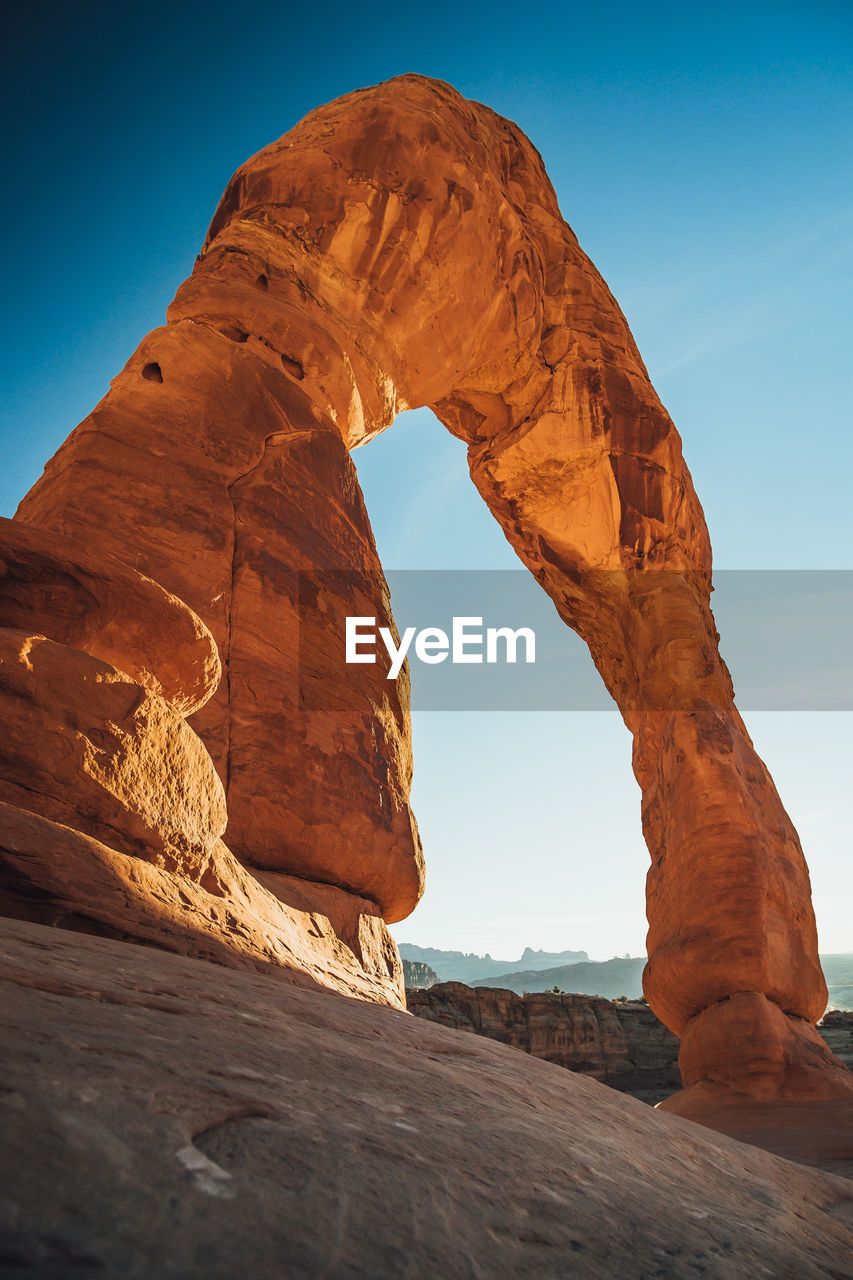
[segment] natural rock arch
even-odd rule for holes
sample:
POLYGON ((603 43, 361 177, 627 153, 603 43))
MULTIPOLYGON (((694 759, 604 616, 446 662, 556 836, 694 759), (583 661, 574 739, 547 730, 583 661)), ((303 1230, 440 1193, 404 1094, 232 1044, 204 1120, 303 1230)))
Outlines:
MULTIPOLYGON (((812 1029, 825 1004, 808 876, 797 835, 735 709, 709 606, 712 552, 676 430, 652 386, 621 310, 562 217, 539 155, 516 127, 441 83, 406 75, 322 107, 241 167, 225 192, 192 275, 179 290, 164 326, 148 335, 92 415, 68 438, 17 512, 48 558, 50 536, 99 548, 184 601, 216 640, 225 675, 193 720, 223 781, 228 810, 227 843, 253 882, 221 845, 222 822, 193 817, 154 814, 103 766, 96 777, 152 832, 152 861, 232 905, 196 950, 237 948, 332 982, 303 933, 332 924, 335 983, 347 986, 340 939, 368 972, 349 985, 363 994, 391 1000, 380 961, 394 967, 379 919, 401 920, 423 889, 423 859, 408 801, 411 768, 406 680, 391 690, 374 668, 351 669, 344 710, 307 709, 299 694, 298 653, 326 651, 348 612, 391 614, 387 592, 348 449, 389 426, 400 408, 427 405, 467 445, 472 479, 516 551, 586 643, 634 738, 634 770, 643 794, 643 828, 650 851, 648 1002, 681 1036, 686 1110, 733 1088, 760 1098, 826 1096, 847 1090, 846 1076, 812 1029), (275 931, 274 901, 289 904, 293 940, 284 952, 235 939, 253 912, 275 931), (298 617, 298 574, 305 570, 347 570, 359 587, 318 590, 315 609, 298 617), (255 881, 270 891, 259 908, 255 881)), ((28 800, 11 764, 3 798, 54 823, 67 821, 75 799, 28 800)), ((90 808, 71 826, 131 857, 140 849, 90 808)), ((208 908, 190 893, 182 912, 170 906, 171 930, 190 938, 208 908)), ((47 870, 25 872, 48 896, 61 897, 47 870)), ((155 661, 128 673, 150 691, 155 661)), ((219 803, 205 774, 205 813, 219 803)), ((106 921, 105 909, 90 901, 87 919, 106 921)), ((92 661, 114 656, 89 640, 92 661)), ((20 839, 9 857, 22 876, 20 839)))

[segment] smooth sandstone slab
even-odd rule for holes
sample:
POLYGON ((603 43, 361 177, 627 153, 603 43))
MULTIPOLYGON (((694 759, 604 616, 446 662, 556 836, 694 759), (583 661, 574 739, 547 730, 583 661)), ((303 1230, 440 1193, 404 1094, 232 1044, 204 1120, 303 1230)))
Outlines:
POLYGON ((526 1277, 604 1280, 695 1279, 843 1280, 853 1253, 853 1184, 727 1139, 510 1048, 368 1004, 121 943, 9 921, 0 924, 0 1033, 5 1053, 0 1218, 5 1260, 22 1274, 140 1279, 173 1274, 192 1280, 299 1277, 526 1277))
POLYGON ((699 1085, 675 1094, 658 1108, 662 1111, 691 1120, 711 1130, 761 1148, 788 1159, 848 1178, 853 1180, 853 1104, 846 1100, 817 1098, 759 1101, 746 1097, 733 1097, 731 1091, 704 1081, 699 1085))

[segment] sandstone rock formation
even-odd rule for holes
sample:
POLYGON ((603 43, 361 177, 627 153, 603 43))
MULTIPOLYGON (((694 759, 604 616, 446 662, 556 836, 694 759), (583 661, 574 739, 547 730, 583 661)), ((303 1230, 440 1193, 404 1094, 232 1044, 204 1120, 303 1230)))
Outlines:
POLYGON ((591 1280, 695 1279, 837 1280, 848 1273, 853 1242, 853 1183, 739 1144, 500 1044, 327 992, 303 990, 174 955, 15 921, 0 923, 0 1039, 4 1045, 0 1219, 3 1275, 83 1280, 175 1276, 187 1280, 300 1277, 575 1277, 591 1280))
POLYGON ((639 1001, 623 1002, 583 995, 545 992, 520 996, 507 989, 475 987, 449 981, 426 990, 407 990, 407 1006, 414 1015, 460 1030, 466 1030, 512 1046, 538 1058, 588 1076, 650 1104, 657 1104, 679 1087, 678 1038, 661 1023, 647 1005, 639 1001))
POLYGON ((289 976, 294 982, 317 982, 379 1002, 402 1003, 402 966, 376 904, 332 886, 281 875, 268 887, 241 866, 221 840, 227 818, 223 785, 204 746, 184 718, 203 706, 221 678, 217 647, 208 629, 184 603, 144 576, 109 556, 14 521, 0 520, 0 698, 5 729, 0 744, 0 902, 4 914, 141 941, 289 976))
MULTIPOLYGON (((224 812, 211 767, 223 782, 228 844, 257 891, 281 898, 297 879, 310 932, 329 886, 344 897, 347 934, 407 915, 422 892, 423 859, 408 800, 411 770, 406 676, 389 683, 378 667, 344 668, 339 656, 345 614, 371 614, 391 625, 390 602, 348 451, 388 426, 401 406, 428 405, 468 446, 471 477, 522 560, 583 639, 634 736, 634 769, 643 793, 643 827, 650 850, 648 1000, 666 1024, 683 1038, 684 1093, 674 1105, 694 1116, 721 1102, 850 1097, 850 1077, 813 1030, 825 1004, 807 870, 796 834, 735 707, 710 608, 711 557, 707 531, 674 426, 654 391, 623 315, 562 217, 539 155, 515 126, 437 82, 407 75, 324 106, 245 164, 227 187, 195 267, 169 310, 167 324, 148 335, 90 417, 71 434, 16 514, 52 547, 95 546, 184 602, 215 638, 224 678, 190 720, 213 765, 174 719, 184 713, 128 673, 87 648, 85 660, 53 628, 50 608, 33 608, 33 622, 62 652, 42 646, 30 671, 33 630, 8 636, 10 694, 23 719, 46 731, 56 681, 69 670, 52 741, 78 744, 55 779, 37 770, 31 792, 13 772, 5 798, 51 823, 195 885, 184 901, 187 947, 209 923, 224 812), (154 802, 147 764, 167 737, 193 778, 154 802), (93 734, 81 722, 87 691, 105 685, 92 708, 93 734)), ((229 905, 231 928, 257 956, 276 948, 242 903, 229 905)), ((54 896, 51 859, 27 849, 33 893, 54 896)), ((383 998, 400 999, 392 961, 383 998)), ((127 911, 127 933, 137 935, 135 905, 127 911)), ((102 909, 89 899, 84 914, 98 920, 102 909)))

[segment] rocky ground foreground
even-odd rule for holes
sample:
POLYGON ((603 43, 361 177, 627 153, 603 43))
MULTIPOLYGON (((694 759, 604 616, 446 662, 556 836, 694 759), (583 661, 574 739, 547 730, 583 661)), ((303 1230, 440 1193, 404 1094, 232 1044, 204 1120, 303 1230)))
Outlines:
POLYGON ((845 1278, 853 1276, 853 1183, 740 1144, 504 1045, 332 993, 124 943, 4 919, 0 924, 0 1007, 4 1060, 0 1271, 4 1277, 299 1277, 582 1277, 629 1280, 659 1277, 845 1278))

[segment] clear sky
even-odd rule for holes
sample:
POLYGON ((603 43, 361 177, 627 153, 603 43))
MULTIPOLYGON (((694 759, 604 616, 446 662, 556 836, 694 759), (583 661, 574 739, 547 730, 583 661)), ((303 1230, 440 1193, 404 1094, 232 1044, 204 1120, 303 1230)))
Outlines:
MULTIPOLYGON (((677 424, 710 526, 717 565, 728 568, 851 568, 851 277, 853 273, 853 9, 847 1, 718 3, 700 10, 680 3, 393 5, 173 3, 18 6, 4 26, 7 117, 2 159, 7 191, 2 207, 4 354, 0 512, 10 515, 48 456, 100 397, 146 331, 155 326, 192 264, 219 196, 235 167, 315 106, 354 88, 410 70, 440 77, 520 123, 543 155, 564 213, 624 308, 655 385, 677 424)), ((611 713, 423 713, 415 721, 416 809, 425 841, 430 884, 423 905, 394 931, 398 939, 512 956, 524 946, 586 948, 595 958, 644 949, 643 883, 647 861, 626 731, 611 713)), ((463 448, 424 412, 417 412, 356 455, 381 553, 390 568, 512 566, 512 555, 467 478, 463 448)), ((850 798, 853 718, 847 713, 749 715, 749 726, 801 834, 812 871, 823 950, 853 950, 850 798)))

